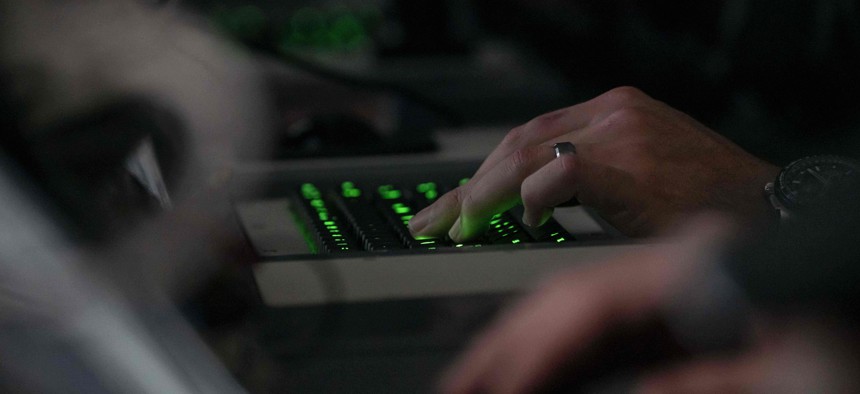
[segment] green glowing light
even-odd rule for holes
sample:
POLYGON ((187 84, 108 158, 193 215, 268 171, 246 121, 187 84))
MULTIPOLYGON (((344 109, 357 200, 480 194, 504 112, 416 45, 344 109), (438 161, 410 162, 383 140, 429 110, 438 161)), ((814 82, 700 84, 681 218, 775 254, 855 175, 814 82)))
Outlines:
POLYGON ((361 196, 361 191, 358 189, 351 189, 349 190, 344 190, 343 192, 343 196, 347 198, 356 198, 361 196))
POLYGON ((361 196, 361 190, 357 188, 353 182, 347 181, 341 184, 342 192, 342 196, 349 198, 356 198, 361 196))
POLYGON ((557 243, 561 243, 565 241, 567 239, 563 238, 560 238, 556 240, 557 243))
POLYGON ((518 244, 521 243, 521 240, 519 239, 515 239, 511 241, 513 245, 514 244, 518 244))
POLYGON ((304 198, 309 200, 316 199, 320 198, 320 194, 318 189, 314 185, 309 183, 304 183, 301 188, 301 191, 304 198))
POLYGON ((402 195, 401 191, 396 189, 393 185, 384 185, 379 187, 378 191, 380 195, 383 199, 390 200, 399 199, 402 195))
POLYGON ((429 200, 435 200, 438 196, 438 192, 435 190, 430 190, 424 193, 426 199, 429 200))
POLYGON ((416 188, 416 190, 420 193, 424 194, 430 191, 434 191, 438 188, 436 184, 432 182, 427 182, 429 183, 425 183, 419 184, 416 188))
POLYGON ((465 245, 463 244, 458 244, 454 246, 457 248, 461 248, 465 245))
POLYGON ((402 204, 393 204, 392 209, 399 215, 403 215, 407 214, 411 212, 410 208, 402 204))
POLYGON ((459 181, 459 185, 461 186, 464 185, 469 182, 470 178, 466 177, 468 178, 463 178, 459 181))
POLYGON ((358 49, 364 44, 367 39, 367 34, 360 22, 355 16, 349 15, 340 15, 332 24, 330 28, 330 35, 336 46, 339 46, 347 50, 354 50, 358 49))

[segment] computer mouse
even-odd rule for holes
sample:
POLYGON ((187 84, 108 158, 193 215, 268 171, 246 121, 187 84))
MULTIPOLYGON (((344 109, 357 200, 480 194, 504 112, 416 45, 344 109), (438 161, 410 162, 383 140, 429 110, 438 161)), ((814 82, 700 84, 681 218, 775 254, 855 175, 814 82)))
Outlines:
POLYGON ((317 153, 325 155, 326 151, 340 152, 351 149, 358 149, 362 150, 367 147, 381 144, 383 139, 370 122, 360 116, 344 113, 331 113, 329 114, 316 114, 301 119, 288 126, 284 136, 281 141, 282 148, 293 151, 297 151, 309 154, 317 153))

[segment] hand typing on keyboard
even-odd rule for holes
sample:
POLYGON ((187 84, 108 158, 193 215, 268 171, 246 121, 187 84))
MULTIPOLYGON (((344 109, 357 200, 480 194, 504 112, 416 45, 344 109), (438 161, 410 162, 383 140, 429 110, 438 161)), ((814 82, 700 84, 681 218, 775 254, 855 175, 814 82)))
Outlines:
POLYGON ((429 252, 459 248, 469 249, 497 245, 509 246, 528 243, 562 244, 575 240, 560 224, 552 220, 537 228, 525 226, 520 222, 521 208, 497 214, 490 218, 489 227, 484 233, 468 242, 458 242, 444 236, 434 237, 413 237, 407 227, 408 221, 421 209, 433 203, 441 193, 457 187, 457 182, 425 181, 419 182, 405 182, 394 184, 365 185, 347 181, 324 186, 312 183, 304 183, 298 192, 298 213, 312 238, 311 251, 318 253, 380 252, 409 249, 420 252, 429 252))
POLYGON ((543 223, 551 216, 553 208, 573 198, 595 209, 616 228, 630 236, 647 236, 660 233, 682 218, 703 210, 724 212, 753 224, 773 220, 773 210, 762 196, 762 186, 776 176, 778 168, 751 155, 736 145, 684 114, 634 88, 624 87, 614 89, 589 101, 540 116, 512 130, 489 156, 469 182, 449 192, 411 219, 408 225, 413 236, 441 236, 447 233, 451 239, 461 242, 478 236, 486 231, 493 216, 520 203, 524 206, 523 223, 533 226, 543 223), (556 158, 552 145, 559 142, 575 143, 576 153, 556 158))

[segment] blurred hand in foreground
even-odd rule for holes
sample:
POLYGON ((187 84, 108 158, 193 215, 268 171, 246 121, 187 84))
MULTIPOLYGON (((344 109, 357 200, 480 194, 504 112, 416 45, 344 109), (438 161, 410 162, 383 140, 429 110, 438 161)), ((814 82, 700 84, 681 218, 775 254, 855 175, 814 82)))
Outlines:
POLYGON ((761 223, 773 216, 773 210, 762 196, 763 185, 774 179, 780 169, 755 157, 693 119, 632 87, 620 87, 587 102, 540 116, 512 130, 489 156, 468 183, 448 193, 413 218, 409 225, 414 236, 437 237, 447 233, 456 241, 466 241, 484 233, 492 216, 521 202, 525 207, 524 223, 537 227, 549 218, 553 208, 574 198, 584 205, 594 208, 615 227, 630 236, 647 236, 660 233, 682 217, 701 210, 721 211, 751 223, 761 223), (576 153, 555 158, 553 143, 570 142, 576 145, 576 153))
MULTIPOLYGON (((529 393, 569 389, 581 390, 583 385, 617 384, 598 380, 615 376, 613 370, 602 371, 607 376, 593 375, 597 382, 587 380, 588 370, 633 367, 621 373, 632 374, 634 390, 640 392, 851 392, 858 387, 852 368, 856 367, 856 353, 847 344, 856 343, 855 335, 826 320, 813 320, 800 315, 777 318, 762 315, 752 316, 757 326, 745 325, 738 330, 751 336, 744 346, 731 352, 710 350, 706 354, 683 348, 683 339, 661 338, 660 343, 670 344, 676 354, 661 355, 633 366, 625 365, 595 366, 606 350, 621 349, 621 364, 638 358, 636 343, 654 340, 654 322, 664 322, 662 327, 670 327, 671 314, 679 300, 686 300, 696 279, 710 280, 707 273, 730 230, 726 221, 705 218, 683 228, 683 238, 610 261, 574 269, 553 278, 500 316, 468 349, 442 379, 440 391, 447 394, 493 393, 529 393), (624 342, 619 344, 612 335, 624 332, 624 342)), ((720 322, 696 330, 720 330, 720 322)), ((671 329, 662 334, 678 333, 671 329)))

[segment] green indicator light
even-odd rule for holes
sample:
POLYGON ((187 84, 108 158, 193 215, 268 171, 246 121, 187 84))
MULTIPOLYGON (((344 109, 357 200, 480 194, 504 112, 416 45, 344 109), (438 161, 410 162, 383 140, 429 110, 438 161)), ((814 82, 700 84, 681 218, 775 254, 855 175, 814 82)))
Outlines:
POLYGON ((414 216, 415 215, 404 215, 406 216, 401 216, 401 219, 406 222, 410 221, 414 216))
POLYGON ((435 200, 438 196, 438 192, 435 190, 430 190, 424 193, 426 199, 429 200, 435 200))
POLYGON ((355 184, 353 182, 345 181, 347 182, 343 182, 342 185, 341 184, 343 190, 348 190, 353 189, 355 188, 355 184))
POLYGON ((389 200, 393 200, 398 199, 402 196, 401 192, 397 190, 387 191, 389 192, 380 193, 383 199, 389 200))
POLYGON ((460 248, 461 248, 465 245, 463 244, 458 244, 456 245, 455 246, 455 247, 460 248))
POLYGON ((383 185, 378 188, 378 192, 383 199, 389 199, 387 200, 397 199, 401 197, 401 192, 392 185, 383 185))
POLYGON ((309 199, 315 199, 319 198, 320 194, 318 190, 313 184, 307 183, 302 185, 301 190, 304 198, 309 199))
POLYGON ((435 250, 438 248, 434 247, 430 247, 430 248, 427 249, 429 250, 435 250))
POLYGON ((427 182, 429 183, 423 183, 417 186, 416 190, 420 193, 424 194, 425 193, 436 190, 437 186, 436 184, 432 182, 427 182))
POLYGON ((556 240, 557 243, 561 243, 565 241, 565 238, 560 238, 556 240))
POLYGON ((436 241, 425 241, 420 243, 422 245, 431 245, 436 244, 436 241))
POLYGON ((503 226, 500 224, 496 224, 495 223, 494 228, 499 229, 503 226))
POLYGON ((332 226, 336 224, 334 221, 326 221, 322 223, 327 226, 332 226))
POLYGON ((476 244, 472 246, 475 248, 479 248, 483 246, 480 244, 476 244))
POLYGON ((409 207, 403 206, 399 206, 401 207, 393 207, 394 210, 397 214, 402 215, 407 214, 411 212, 411 210, 409 207))
POLYGON ((464 185, 469 182, 470 178, 466 177, 468 178, 463 178, 459 181, 459 185, 461 186, 464 185))
POLYGON ((559 235, 561 233, 557 232, 553 232, 555 233, 550 234, 550 237, 554 237, 559 235))
POLYGON ((521 243, 521 240, 519 239, 515 239, 511 241, 513 245, 514 244, 518 244, 521 243))
POLYGON ((349 198, 356 198, 361 196, 361 191, 358 189, 349 189, 343 191, 343 196, 349 198))
POLYGON ((414 238, 419 241, 428 240, 433 240, 434 238, 435 237, 425 236, 421 236, 414 238))
POLYGON ((324 212, 320 212, 318 215, 320 219, 320 220, 325 221, 330 219, 329 215, 328 214, 324 212))
POLYGON ((323 200, 319 199, 315 199, 310 202, 311 206, 318 208, 321 208, 325 206, 325 204, 323 200))

